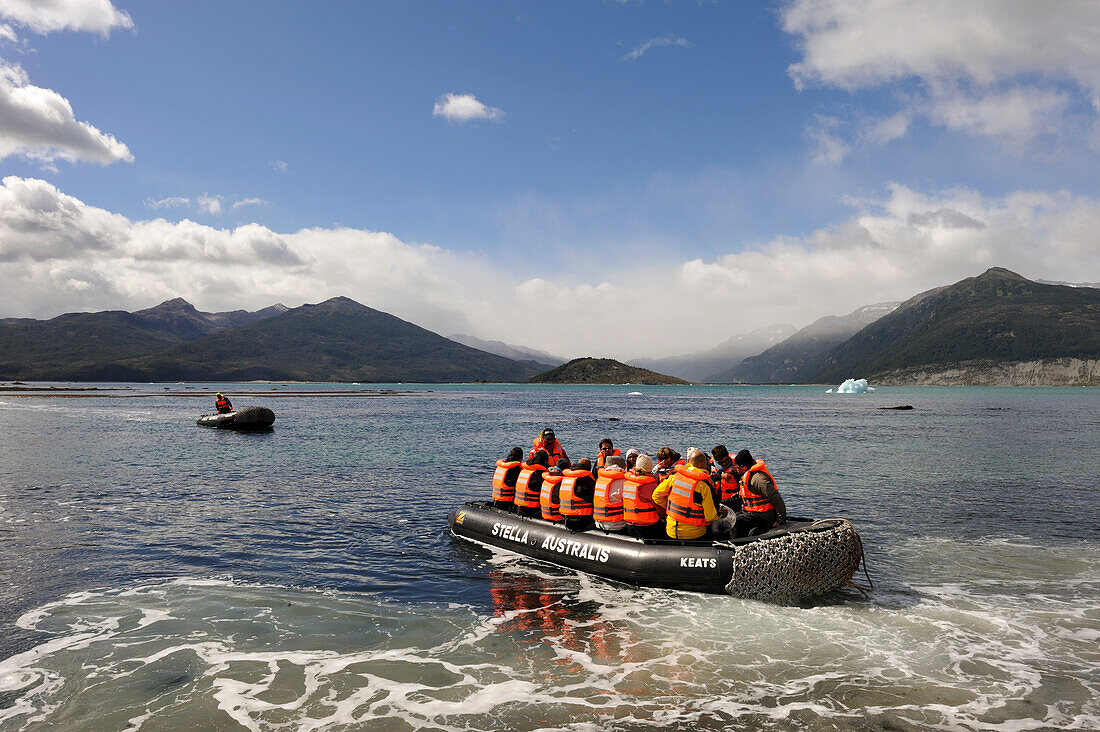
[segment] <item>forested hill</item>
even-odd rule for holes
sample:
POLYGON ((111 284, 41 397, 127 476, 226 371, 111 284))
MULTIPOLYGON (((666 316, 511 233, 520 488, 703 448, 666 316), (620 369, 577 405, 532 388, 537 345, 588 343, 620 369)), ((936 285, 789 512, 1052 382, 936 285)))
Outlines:
POLYGON ((688 383, 678 378, 657 373, 649 370, 628 365, 612 359, 598 358, 579 358, 570 361, 554 369, 538 374, 530 379, 531 383, 564 384, 636 384, 643 385, 684 384, 688 383))
POLYGON ((913 374, 939 372, 951 369, 999 368, 1005 364, 1033 363, 1040 364, 1071 360, 1086 362, 1100 359, 1100 289, 1041 284, 1002 268, 993 268, 978 276, 914 297, 828 352, 816 369, 807 371, 803 382, 837 383, 848 377, 863 377, 879 381, 912 381, 913 374))

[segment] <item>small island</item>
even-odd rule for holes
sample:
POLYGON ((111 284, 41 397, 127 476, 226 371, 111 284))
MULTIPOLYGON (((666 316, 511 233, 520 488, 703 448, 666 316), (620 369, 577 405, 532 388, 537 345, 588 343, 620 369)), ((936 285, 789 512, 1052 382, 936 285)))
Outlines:
POLYGON ((628 384, 651 385, 681 385, 690 383, 681 379, 625 364, 614 359, 585 357, 572 360, 562 365, 531 377, 530 383, 559 384, 628 384))

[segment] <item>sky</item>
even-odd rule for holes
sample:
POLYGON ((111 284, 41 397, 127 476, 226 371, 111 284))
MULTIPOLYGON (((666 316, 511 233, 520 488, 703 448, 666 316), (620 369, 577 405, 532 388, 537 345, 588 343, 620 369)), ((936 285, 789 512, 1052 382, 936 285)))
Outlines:
POLYGON ((706 350, 733 336, 776 323, 803 325, 873 303, 894 301, 1001 266, 1033 279, 1093 283, 1100 279, 1100 7, 1096 0, 789 0, 494 2, 0 0, 0 317, 50 318, 65 312, 144 308, 180 296, 205 312, 315 303, 340 294, 445 335, 461 333, 544 350, 560 356, 651 357, 706 350))

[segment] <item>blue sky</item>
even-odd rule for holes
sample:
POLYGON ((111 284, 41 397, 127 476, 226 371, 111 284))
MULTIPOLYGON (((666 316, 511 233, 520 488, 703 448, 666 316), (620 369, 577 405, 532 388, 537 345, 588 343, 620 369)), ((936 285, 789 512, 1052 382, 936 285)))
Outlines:
POLYGON ((1005 266, 1032 278, 1100 281, 1100 124, 1100 3, 791 0, 787 2, 134 2, 99 0, 0 0, 0 286, 8 292, 0 316, 49 317, 66 311, 146 307, 179 295, 207 310, 302 304, 343 294, 442 333, 464 332, 570 355, 640 356, 703 349, 722 339, 779 321, 798 325, 1005 266))

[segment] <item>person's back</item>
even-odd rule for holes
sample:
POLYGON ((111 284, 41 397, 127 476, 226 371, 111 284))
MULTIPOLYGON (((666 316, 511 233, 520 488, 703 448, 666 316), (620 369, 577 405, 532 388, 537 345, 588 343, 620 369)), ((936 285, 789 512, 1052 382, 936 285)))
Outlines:
POLYGON ((517 511, 521 515, 534 518, 541 517, 540 497, 543 474, 548 468, 548 461, 547 452, 538 449, 535 456, 522 465, 516 484, 515 503, 517 511))
POLYGON ((719 517, 714 504, 707 456, 700 451, 693 449, 688 452, 687 465, 677 465, 674 473, 664 480, 653 492, 653 501, 667 509, 666 532, 670 538, 691 540, 703 538, 707 533, 709 525, 719 517))
POLYGON ((599 469, 593 495, 593 517, 597 526, 606 531, 619 531, 625 528, 626 524, 623 518, 623 486, 625 482, 625 462, 621 456, 611 456, 606 459, 607 466, 599 469))
POLYGON ((560 510, 560 488, 564 478, 563 467, 562 462, 550 468, 543 475, 540 493, 540 505, 541 517, 545 520, 557 523, 565 521, 560 510))
POLYGON ((497 461, 492 483, 493 490, 492 499, 495 507, 510 511, 515 509, 514 499, 517 480, 521 470, 523 453, 521 448, 514 446, 505 459, 497 461))
POLYGON ((216 393, 216 400, 215 404, 217 412, 220 414, 232 412, 233 408, 230 400, 221 393, 216 393))
POLYGON ((634 468, 626 473, 623 489, 624 520, 630 533, 644 539, 657 539, 666 537, 663 521, 664 513, 658 505, 653 502, 652 495, 658 484, 657 478, 652 475, 653 461, 648 455, 638 455, 634 468))
POLYGON ((561 510, 567 528, 574 531, 584 531, 593 527, 593 498, 595 483, 593 478, 591 461, 586 458, 582 458, 569 469, 563 471, 564 478, 560 488, 561 510))

